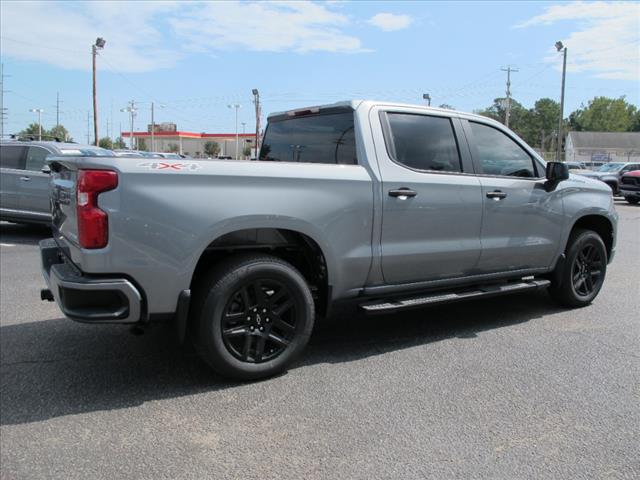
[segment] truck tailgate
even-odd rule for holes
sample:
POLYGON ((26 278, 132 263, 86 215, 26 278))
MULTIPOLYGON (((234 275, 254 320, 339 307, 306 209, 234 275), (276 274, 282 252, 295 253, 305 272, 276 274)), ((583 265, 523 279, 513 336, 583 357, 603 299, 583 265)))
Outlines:
POLYGON ((51 174, 50 194, 52 214, 52 226, 55 238, 59 238, 61 236, 74 245, 78 247, 78 235, 76 201, 76 188, 77 170, 73 164, 67 162, 54 161, 50 162, 51 174))

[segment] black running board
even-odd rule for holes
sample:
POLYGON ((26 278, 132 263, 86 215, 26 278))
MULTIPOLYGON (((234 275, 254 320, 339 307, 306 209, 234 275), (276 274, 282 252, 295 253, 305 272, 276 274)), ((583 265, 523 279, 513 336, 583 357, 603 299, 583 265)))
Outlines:
POLYGON ((550 280, 536 279, 513 283, 499 284, 480 286, 454 292, 439 292, 392 300, 379 300, 365 303, 360 305, 361 309, 368 313, 391 313, 395 311, 432 305, 456 302, 471 299, 495 296, 521 291, 542 289, 549 286, 550 280))

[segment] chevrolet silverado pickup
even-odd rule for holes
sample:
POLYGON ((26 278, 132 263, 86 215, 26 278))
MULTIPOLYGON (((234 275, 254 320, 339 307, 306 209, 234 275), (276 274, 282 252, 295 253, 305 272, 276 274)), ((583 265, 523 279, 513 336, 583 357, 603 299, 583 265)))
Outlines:
POLYGON ((352 101, 271 114, 257 161, 141 159, 127 162, 112 157, 50 158, 53 237, 40 242, 43 270, 48 287, 41 292, 42 299, 55 300, 68 318, 87 323, 127 323, 142 327, 155 320, 174 319, 181 337, 188 333, 202 358, 219 374, 240 379, 254 379, 282 372, 301 353, 311 334, 316 316, 328 317, 336 306, 355 305, 366 314, 398 312, 411 308, 537 289, 548 289, 552 297, 567 307, 587 306, 599 293, 615 249, 617 218, 610 189, 605 183, 569 174, 566 164, 543 161, 536 152, 502 124, 481 116, 435 108, 371 101, 352 101))

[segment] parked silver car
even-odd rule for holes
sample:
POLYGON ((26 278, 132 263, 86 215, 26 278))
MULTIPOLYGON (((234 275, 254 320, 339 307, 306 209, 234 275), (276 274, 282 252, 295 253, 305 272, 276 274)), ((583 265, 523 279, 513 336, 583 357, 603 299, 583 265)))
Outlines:
POLYGON ((50 224, 51 218, 49 191, 49 176, 48 169, 45 165, 45 159, 50 156, 69 157, 96 157, 114 156, 111 151, 93 146, 49 141, 10 140, 0 143, 0 220, 21 223, 50 224))

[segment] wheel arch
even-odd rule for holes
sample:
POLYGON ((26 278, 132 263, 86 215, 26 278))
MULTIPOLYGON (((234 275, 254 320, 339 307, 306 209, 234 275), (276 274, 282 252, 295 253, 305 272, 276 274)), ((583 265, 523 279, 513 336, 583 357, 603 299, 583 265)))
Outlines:
POLYGON ((572 233, 579 229, 585 229, 594 231, 601 237, 605 245, 607 253, 607 258, 610 259, 613 250, 615 230, 612 221, 606 216, 598 214, 586 214, 575 220, 570 231, 566 242, 565 243, 565 252, 572 233))
POLYGON ((192 289, 207 271, 217 262, 229 256, 239 252, 246 252, 267 253, 287 261, 300 271, 310 285, 318 311, 322 314, 327 314, 331 299, 332 277, 335 272, 327 246, 318 241, 318 236, 312 234, 306 229, 293 228, 289 226, 256 226, 240 225, 235 228, 229 228, 224 233, 220 233, 203 248, 193 270, 190 283, 192 289))

